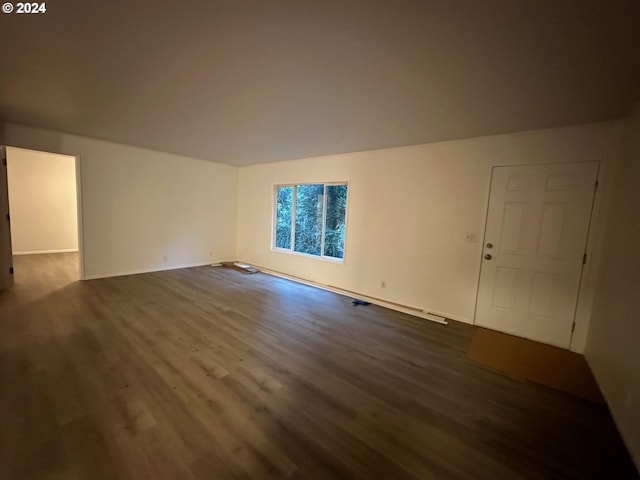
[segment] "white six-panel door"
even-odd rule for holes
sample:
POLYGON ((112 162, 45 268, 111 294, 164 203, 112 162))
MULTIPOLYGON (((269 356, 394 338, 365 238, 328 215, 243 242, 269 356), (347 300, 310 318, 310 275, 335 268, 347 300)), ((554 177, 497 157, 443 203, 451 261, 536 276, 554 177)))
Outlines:
POLYGON ((475 323, 482 326, 565 348, 569 347, 597 176, 598 162, 566 164, 494 167, 492 178, 475 323))

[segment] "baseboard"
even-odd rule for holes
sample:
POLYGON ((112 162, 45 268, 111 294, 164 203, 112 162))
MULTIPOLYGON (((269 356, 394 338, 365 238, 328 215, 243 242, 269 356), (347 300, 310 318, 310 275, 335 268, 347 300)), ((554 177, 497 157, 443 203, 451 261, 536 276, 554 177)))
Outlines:
MULTIPOLYGON (((442 321, 434 317, 434 315, 448 319, 470 324, 472 322, 467 319, 454 315, 430 309, 423 308, 405 307, 392 301, 387 302, 382 299, 367 296, 366 294, 358 294, 333 286, 326 285, 318 282, 290 275, 261 267, 257 267, 264 273, 282 278, 299 283, 318 288, 352 298, 357 297, 383 307, 441 324, 446 324, 446 320, 442 321)), ((253 265, 251 262, 242 262, 253 265)))
POLYGON ((29 255, 44 254, 65 253, 69 253, 78 252, 78 251, 77 247, 76 249, 62 249, 48 250, 26 251, 18 251, 20 252, 13 251, 12 254, 17 256, 20 255, 29 255))
POLYGON ((204 262, 200 262, 167 266, 150 267, 150 268, 130 270, 124 271, 99 274, 85 275, 84 280, 90 280, 123 276, 151 273, 163 271, 167 271, 186 268, 190 268, 203 266, 207 266, 217 262, 208 261, 204 262))

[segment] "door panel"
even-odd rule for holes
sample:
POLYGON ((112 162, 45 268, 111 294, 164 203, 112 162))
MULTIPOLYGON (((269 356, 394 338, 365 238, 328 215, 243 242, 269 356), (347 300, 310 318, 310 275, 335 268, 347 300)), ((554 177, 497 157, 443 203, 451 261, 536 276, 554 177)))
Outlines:
POLYGON ((11 238, 9 217, 8 188, 6 157, 6 150, 4 146, 0 146, 0 246, 0 291, 10 288, 13 284, 13 274, 9 272, 12 268, 12 255, 11 238))
POLYGON ((476 314, 476 324, 565 348, 569 346, 587 236, 598 166, 597 162, 527 166, 495 167, 493 171, 476 314))
POLYGON ((518 269, 502 267, 496 268, 495 283, 493 287, 493 296, 492 307, 496 309, 509 310, 513 309, 514 305, 515 290, 516 284, 517 286, 520 271, 518 269))
POLYGON ((564 230, 566 216, 570 205, 565 203, 546 202, 543 206, 541 225, 540 230, 536 253, 538 257, 562 259, 564 252, 563 253, 562 242, 565 237, 564 230))
POLYGON ((522 253, 523 245, 523 229, 526 223, 526 214, 527 204, 520 202, 507 202, 504 206, 502 230, 499 243, 501 251, 517 254, 522 253))

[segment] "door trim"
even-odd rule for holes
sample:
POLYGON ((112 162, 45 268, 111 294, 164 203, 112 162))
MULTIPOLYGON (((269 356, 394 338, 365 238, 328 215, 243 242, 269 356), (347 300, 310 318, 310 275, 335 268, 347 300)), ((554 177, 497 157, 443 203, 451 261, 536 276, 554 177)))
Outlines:
POLYGON ((588 223, 586 236, 583 250, 584 252, 584 259, 581 268, 576 298, 574 307, 573 324, 570 337, 569 346, 569 350, 572 347, 577 323, 578 308, 586 279, 585 278, 585 268, 591 256, 592 228, 594 223, 596 199, 599 193, 599 188, 601 168, 601 161, 596 161, 597 165, 596 174, 596 182, 593 188, 594 188, 588 223))
POLYGON ((83 203, 82 190, 82 172, 80 155, 74 155, 75 159, 76 175, 76 192, 77 214, 78 255, 79 261, 79 280, 85 280, 86 277, 85 272, 85 255, 84 242, 83 211, 82 207, 83 203))
POLYGON ((0 222, 2 222, 2 227, 0 230, 0 267, 2 270, 0 273, 0 291, 10 290, 14 285, 13 268, 13 254, 11 232, 11 228, 8 185, 8 169, 4 161, 6 158, 6 147, 0 144, 0 157, 3 161, 0 167, 0 181, 3 185, 3 189, 0 192, 0 203, 2 206, 0 213, 0 222))

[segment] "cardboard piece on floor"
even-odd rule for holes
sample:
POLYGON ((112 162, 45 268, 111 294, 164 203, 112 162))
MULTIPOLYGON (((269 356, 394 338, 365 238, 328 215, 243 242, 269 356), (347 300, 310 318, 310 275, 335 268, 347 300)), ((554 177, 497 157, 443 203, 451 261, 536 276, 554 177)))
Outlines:
POLYGON ((483 328, 479 328, 475 334, 467 355, 470 360, 496 369, 516 378, 522 378, 537 383, 601 404, 605 403, 594 377, 587 363, 582 355, 563 349, 483 328))
POLYGON ((227 268, 230 268, 241 272, 250 274, 259 272, 259 269, 256 268, 249 265, 238 262, 221 262, 221 265, 227 268))

